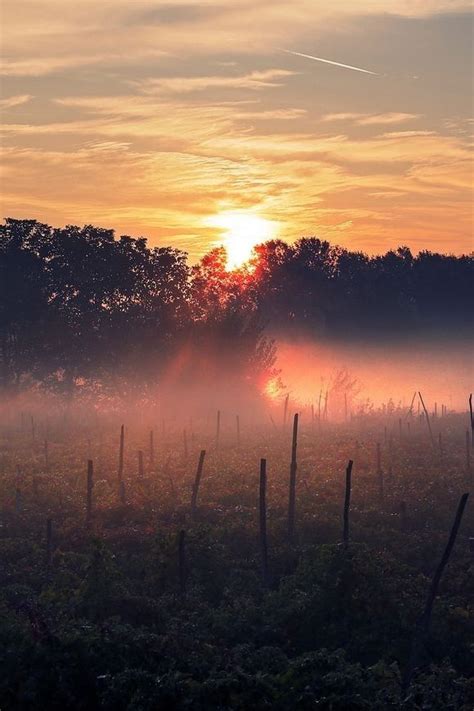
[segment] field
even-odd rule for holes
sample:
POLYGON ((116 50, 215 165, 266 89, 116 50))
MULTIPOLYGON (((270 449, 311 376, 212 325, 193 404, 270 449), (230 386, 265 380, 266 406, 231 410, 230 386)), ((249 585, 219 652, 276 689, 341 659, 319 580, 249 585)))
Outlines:
POLYGON ((215 413, 186 424, 142 418, 13 413, 0 429, 0 615, 0 709, 11 709, 329 709, 472 709, 474 705, 474 521, 469 500, 428 618, 423 617, 432 578, 445 550, 462 495, 472 487, 469 415, 444 410, 431 418, 431 439, 425 416, 404 410, 372 413, 336 425, 301 414, 297 442, 293 434, 293 416, 264 423, 240 417, 223 411, 217 433, 215 413), (294 521, 289 507, 290 469, 295 483, 294 521), (347 467, 353 461, 349 502, 347 467), (196 473, 202 449, 200 481, 196 487, 196 473), (121 464, 120 428, 125 423, 121 464))

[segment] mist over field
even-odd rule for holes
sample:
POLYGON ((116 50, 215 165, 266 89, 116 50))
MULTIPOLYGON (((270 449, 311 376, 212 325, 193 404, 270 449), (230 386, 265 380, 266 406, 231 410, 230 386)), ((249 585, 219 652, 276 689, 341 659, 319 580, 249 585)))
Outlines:
POLYGON ((0 711, 474 711, 474 410, 472 11, 466 0, 112 0, 0 0, 2 184, 0 234, 0 711))

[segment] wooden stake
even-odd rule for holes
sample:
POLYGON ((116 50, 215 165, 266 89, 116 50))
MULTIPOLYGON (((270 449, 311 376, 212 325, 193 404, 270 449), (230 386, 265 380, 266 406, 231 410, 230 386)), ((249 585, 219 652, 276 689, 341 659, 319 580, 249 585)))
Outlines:
POLYGON ((143 451, 139 449, 138 454, 138 478, 142 480, 142 478, 143 480, 145 475, 144 468, 144 464, 143 451))
POLYGON ((260 459, 260 476, 259 499, 259 519, 260 541, 262 576, 263 584, 268 586, 268 557, 267 538, 266 519, 267 515, 266 510, 266 486, 267 482, 266 467, 266 459, 260 459))
POLYGON ((206 452, 206 450, 201 450, 198 463, 195 479, 192 492, 191 505, 191 513, 193 518, 195 518, 197 509, 197 501, 198 495, 202 474, 206 452))
POLYGON ((462 518, 469 494, 466 493, 461 496, 452 528, 446 547, 436 570, 433 576, 427 597, 424 610, 417 623, 412 643, 411 652, 403 680, 402 689, 404 696, 408 690, 419 659, 419 655, 426 637, 428 633, 431 620, 432 610, 435 599, 437 595, 439 584, 444 570, 448 562, 457 537, 462 518))
POLYGON ((473 450, 474 448, 474 419, 473 408, 472 399, 473 397, 472 392, 469 396, 469 407, 470 413, 471 435, 471 444, 473 450))
POLYGON ((298 414, 294 414, 292 445, 290 471, 289 498, 288 525, 288 531, 289 539, 292 540, 294 535, 295 527, 296 490, 297 453, 298 418, 298 414))
POLYGON ((349 545, 349 517, 350 509, 351 487, 351 480, 352 474, 353 460, 349 460, 346 470, 346 479, 345 496, 343 518, 343 544, 346 549, 349 545))
POLYGON ((424 410, 428 429, 430 437, 430 438, 433 448, 435 447, 433 434, 431 426, 430 417, 421 394, 421 392, 418 392, 419 397, 424 410))
POLYGON ((236 415, 236 427, 237 443, 237 447, 240 447, 240 419, 239 415, 236 415))
POLYGON ((123 505, 127 504, 126 503, 126 494, 125 483, 123 479, 119 481, 119 495, 120 503, 123 505))

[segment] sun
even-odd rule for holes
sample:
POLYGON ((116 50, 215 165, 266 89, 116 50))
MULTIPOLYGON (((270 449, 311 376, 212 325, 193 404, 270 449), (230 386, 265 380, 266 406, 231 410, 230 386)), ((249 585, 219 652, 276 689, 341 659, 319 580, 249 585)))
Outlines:
POLYGON ((209 224, 222 230, 224 238, 224 244, 227 254, 227 270, 237 269, 250 259, 254 246, 273 238, 276 233, 276 224, 271 221, 250 212, 236 211, 226 211, 219 214, 210 219, 209 224))

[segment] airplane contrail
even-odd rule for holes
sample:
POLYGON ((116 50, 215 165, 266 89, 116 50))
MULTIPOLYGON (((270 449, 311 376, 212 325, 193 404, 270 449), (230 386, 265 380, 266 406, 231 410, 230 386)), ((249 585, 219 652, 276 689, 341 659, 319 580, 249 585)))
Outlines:
POLYGON ((347 69, 364 73, 377 76, 382 76, 375 72, 365 69, 322 58, 298 52, 285 49, 281 49, 280 51, 293 55, 332 65, 347 69))

